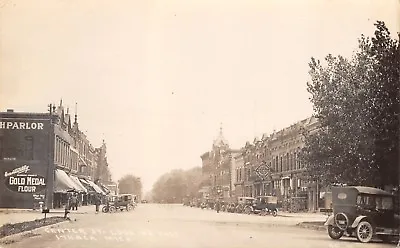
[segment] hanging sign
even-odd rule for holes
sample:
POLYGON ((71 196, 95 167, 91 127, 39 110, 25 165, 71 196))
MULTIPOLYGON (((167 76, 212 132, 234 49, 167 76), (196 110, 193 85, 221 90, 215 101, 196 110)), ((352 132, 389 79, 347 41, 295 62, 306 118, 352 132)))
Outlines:
POLYGON ((260 164, 255 170, 256 174, 263 180, 267 179, 270 175, 270 168, 268 164, 264 163, 264 162, 260 164))
POLYGON ((25 165, 17 168, 10 172, 5 172, 5 184, 8 189, 14 192, 23 193, 34 193, 42 191, 46 188, 46 182, 45 177, 35 174, 27 174, 30 170, 29 166, 25 165))

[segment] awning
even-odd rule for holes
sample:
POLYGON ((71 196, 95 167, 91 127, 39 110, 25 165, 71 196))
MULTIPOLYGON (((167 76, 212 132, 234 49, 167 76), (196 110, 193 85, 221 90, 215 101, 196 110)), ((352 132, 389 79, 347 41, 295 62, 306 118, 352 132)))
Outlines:
POLYGON ((72 180, 63 170, 57 169, 55 171, 55 177, 54 192, 57 193, 65 193, 71 191, 81 191, 80 187, 75 184, 72 180))
POLYGON ((87 189, 83 186, 79 179, 75 176, 70 176, 70 177, 75 183, 75 184, 81 188, 81 191, 85 192, 86 193, 87 193, 87 189))
POLYGON ((97 185, 93 182, 89 180, 86 181, 91 185, 89 186, 92 186, 96 192, 101 194, 106 195, 106 193, 97 185))
POLYGON ((105 185, 101 184, 100 185, 102 190, 107 194, 109 194, 111 192, 105 185))
POLYGON ((96 192, 94 188, 89 184, 89 182, 82 178, 79 178, 79 179, 82 184, 87 190, 89 192, 96 192))

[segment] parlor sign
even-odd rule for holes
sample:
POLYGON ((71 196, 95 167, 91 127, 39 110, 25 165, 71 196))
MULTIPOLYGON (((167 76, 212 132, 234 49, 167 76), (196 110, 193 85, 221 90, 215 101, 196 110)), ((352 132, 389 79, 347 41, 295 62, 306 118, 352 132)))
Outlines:
POLYGON ((30 169, 29 165, 25 165, 8 172, 4 172, 5 180, 5 184, 8 189, 14 192, 23 193, 35 193, 44 190, 46 186, 45 177, 35 174, 29 173, 30 169))

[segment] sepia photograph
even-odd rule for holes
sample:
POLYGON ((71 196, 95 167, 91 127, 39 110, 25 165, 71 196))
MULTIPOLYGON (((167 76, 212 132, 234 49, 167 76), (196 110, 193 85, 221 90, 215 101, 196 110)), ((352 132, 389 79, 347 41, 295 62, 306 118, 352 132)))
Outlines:
POLYGON ((373 248, 400 247, 400 0, 34 0, 0 0, 0 248, 246 248, 250 247, 297 248, 373 248))

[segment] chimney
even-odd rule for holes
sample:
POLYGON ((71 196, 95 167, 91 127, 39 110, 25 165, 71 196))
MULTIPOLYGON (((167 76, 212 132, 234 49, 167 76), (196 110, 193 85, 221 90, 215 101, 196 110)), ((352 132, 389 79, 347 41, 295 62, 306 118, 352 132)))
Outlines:
POLYGON ((7 113, 13 113, 15 111, 12 109, 7 109, 7 113))

